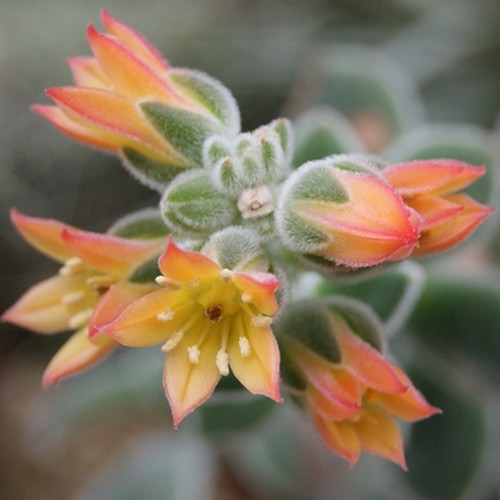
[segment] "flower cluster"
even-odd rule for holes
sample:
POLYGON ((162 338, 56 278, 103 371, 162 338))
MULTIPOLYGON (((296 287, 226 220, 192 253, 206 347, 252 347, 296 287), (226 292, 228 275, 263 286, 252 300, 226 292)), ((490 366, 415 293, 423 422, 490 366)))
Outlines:
POLYGON ((216 80, 197 71, 172 67, 142 35, 102 10, 103 34, 90 25, 87 33, 93 56, 68 59, 76 86, 48 89, 55 106, 38 105, 33 108, 66 134, 83 143, 117 154, 131 173, 161 193, 158 210, 150 218, 132 214, 103 234, 88 232, 57 221, 31 217, 12 211, 12 223, 25 239, 37 249, 62 264, 57 275, 31 288, 3 315, 2 319, 42 334, 75 331, 51 361, 42 379, 45 387, 92 366, 118 346, 135 347, 159 345, 166 355, 163 382, 175 425, 212 395, 220 379, 231 373, 248 392, 282 402, 280 372, 287 392, 305 407, 328 447, 354 464, 363 450, 380 455, 405 467, 402 439, 394 417, 414 421, 437 413, 412 384, 401 368, 387 359, 381 349, 382 328, 366 308, 347 306, 341 301, 326 303, 315 297, 305 304, 292 300, 303 272, 333 273, 369 267, 383 270, 382 264, 446 250, 462 242, 493 210, 460 192, 483 174, 485 169, 453 160, 425 160, 389 165, 378 159, 356 155, 329 156, 292 169, 293 127, 287 119, 278 119, 251 132, 240 133, 239 110, 230 92, 216 80))

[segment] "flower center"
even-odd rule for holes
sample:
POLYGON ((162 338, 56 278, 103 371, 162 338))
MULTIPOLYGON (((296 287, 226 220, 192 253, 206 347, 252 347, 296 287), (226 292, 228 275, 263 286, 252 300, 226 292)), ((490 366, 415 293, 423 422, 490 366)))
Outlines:
POLYGON ((87 266, 79 257, 72 257, 64 262, 63 266, 59 269, 59 274, 64 277, 75 280, 74 286, 74 290, 68 292, 61 297, 60 302, 67 307, 70 315, 67 326, 71 329, 77 329, 85 327, 89 322, 92 316, 94 308, 98 299, 105 293, 116 280, 112 276, 105 274, 98 274, 87 266))
POLYGON ((223 309, 221 304, 215 306, 209 307, 210 308, 204 310, 204 315, 209 321, 213 323, 217 323, 221 321, 222 319, 222 311, 223 309))
POLYGON ((186 301, 173 308, 160 312, 156 317, 161 323, 168 323, 175 320, 177 314, 182 314, 181 327, 174 330, 161 349, 165 352, 169 352, 177 347, 185 335, 190 335, 194 342, 187 346, 187 356, 191 364, 198 365, 203 354, 202 346, 211 336, 217 336, 219 344, 219 349, 214 360, 220 373, 224 376, 229 374, 229 362, 228 345, 232 336, 236 335, 238 342, 239 353, 243 357, 251 356, 252 348, 248 335, 251 327, 268 327, 272 318, 261 316, 252 303, 252 295, 238 289, 234 281, 233 272, 228 269, 222 269, 217 278, 190 280, 179 293, 186 293, 186 301))

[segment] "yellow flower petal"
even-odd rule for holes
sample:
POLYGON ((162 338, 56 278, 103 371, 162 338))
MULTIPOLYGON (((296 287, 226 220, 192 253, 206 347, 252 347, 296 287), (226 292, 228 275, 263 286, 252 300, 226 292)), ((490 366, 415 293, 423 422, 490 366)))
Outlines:
POLYGON ((199 332, 193 331, 184 336, 176 348, 167 354, 164 370, 163 382, 167 398, 171 407, 173 418, 174 427, 178 426, 182 419, 210 397, 221 376, 215 361, 220 345, 220 340, 217 335, 209 335, 199 349, 199 358, 195 364, 190 359, 188 349, 195 345, 198 339, 199 332))
POLYGON ((64 276, 58 275, 43 281, 32 287, 10 308, 3 314, 2 320, 7 321, 43 334, 57 333, 71 328, 70 321, 77 313, 93 308, 97 299, 85 285, 88 274, 84 273, 80 276, 64 276), (73 300, 67 301, 66 297, 80 297, 77 301, 73 300))
POLYGON ((43 376, 42 383, 45 388, 52 384, 56 383, 65 378, 87 369, 94 365, 108 355, 119 345, 111 338, 103 335, 94 341, 89 340, 87 336, 87 329, 83 328, 72 335, 51 360, 43 376))
MULTIPOLYGON (((254 394, 261 394, 281 403, 279 370, 280 354, 274 335, 269 327, 261 328, 247 324, 243 331, 234 328, 230 335, 228 346, 229 362, 232 372, 247 390, 254 394), (249 344, 249 351, 242 351, 240 340, 241 336, 247 337, 249 344)), ((245 319, 239 318, 234 321, 248 321, 245 319)))

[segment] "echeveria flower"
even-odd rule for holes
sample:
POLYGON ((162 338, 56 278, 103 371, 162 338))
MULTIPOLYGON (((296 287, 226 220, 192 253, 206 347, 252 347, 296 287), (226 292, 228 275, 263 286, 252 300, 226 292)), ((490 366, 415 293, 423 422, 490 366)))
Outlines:
POLYGON ((391 165, 383 170, 383 174, 391 185, 400 193, 406 204, 418 213, 422 219, 421 232, 418 245, 413 251, 413 255, 423 255, 446 250, 460 243, 471 234, 478 225, 485 220, 494 209, 477 202, 467 195, 458 192, 472 183, 485 173, 485 168, 450 159, 435 159, 431 160, 417 160, 391 165))
POLYGON ((372 164, 359 157, 340 155, 306 163, 297 169, 285 183, 276 215, 277 228, 285 245, 295 252, 308 256, 314 256, 336 264, 353 268, 372 266, 388 261, 404 259, 410 255, 418 240, 420 222, 414 211, 407 207, 400 196, 382 177, 372 164))
POLYGON ((398 366, 386 359, 377 349, 354 333, 347 321, 338 312, 330 312, 329 325, 338 361, 327 359, 292 337, 287 337, 283 344, 289 362, 295 372, 295 380, 299 381, 291 391, 301 400, 311 416, 316 427, 327 446, 344 458, 353 466, 363 451, 381 456, 393 461, 405 469, 403 442, 400 430, 394 418, 410 421, 418 421, 441 411, 430 405, 398 366))
POLYGON ((42 334, 50 334, 71 330, 76 331, 54 356, 43 376, 43 384, 47 386, 96 363, 116 347, 117 343, 108 336, 90 340, 88 336, 89 327, 110 322, 131 301, 154 289, 155 284, 134 284, 127 281, 127 276, 138 266, 159 254, 163 248, 164 240, 136 241, 84 231, 55 220, 28 217, 12 209, 11 218, 17 230, 33 247, 62 264, 58 274, 33 286, 10 308, 3 314, 2 319, 42 334))
POLYGON ((55 101, 56 106, 35 105, 33 109, 53 123, 62 132, 85 144, 118 154, 135 175, 147 183, 155 186, 163 183, 180 171, 193 166, 201 166, 203 141, 214 133, 231 136, 239 133, 239 112, 233 97, 223 85, 203 73, 187 69, 173 68, 142 35, 126 24, 114 18, 104 8, 100 17, 107 33, 100 33, 91 24, 86 32, 94 57, 72 57, 68 61, 76 86, 50 88, 46 94, 55 101))
POLYGON ((274 295, 280 281, 273 275, 268 273, 251 274, 223 269, 215 262, 201 253, 184 251, 170 239, 165 252, 159 257, 158 266, 162 274, 156 280, 164 287, 133 302, 110 324, 100 329, 103 333, 108 334, 123 345, 136 347, 147 346, 163 343, 162 350, 167 353, 163 380, 166 394, 171 406, 175 427, 189 413, 210 397, 220 378, 229 374, 230 370, 246 389, 255 394, 261 394, 281 402, 279 387, 279 351, 270 327, 273 315, 277 312, 278 305, 274 295))

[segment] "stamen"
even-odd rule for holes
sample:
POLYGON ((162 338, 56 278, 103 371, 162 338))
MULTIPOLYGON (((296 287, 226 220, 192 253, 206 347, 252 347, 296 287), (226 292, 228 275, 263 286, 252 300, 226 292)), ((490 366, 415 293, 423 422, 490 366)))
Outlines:
POLYGON ((239 345, 240 353, 243 357, 247 357, 250 355, 251 351, 251 346, 249 341, 247 337, 241 336, 240 336, 238 341, 239 345))
POLYGON ((255 316, 252 316, 250 320, 250 321, 253 326, 261 328, 270 326, 272 323, 272 318, 267 316, 259 315, 255 316))
POLYGON ((201 353, 199 348, 195 345, 192 346, 187 348, 189 360, 192 364, 197 365, 199 362, 200 355, 201 353))
POLYGON ((231 270, 227 269, 223 269, 220 273, 220 277, 223 282, 223 283, 227 285, 232 283, 233 279, 233 273, 231 270))
POLYGON ((180 331, 175 332, 165 343, 160 349, 164 352, 169 352, 175 348, 176 348, 180 341, 182 340, 184 333, 181 329, 180 331))
POLYGON ((219 371, 222 376, 227 376, 229 373, 229 356, 228 354, 225 350, 221 349, 217 352, 216 359, 216 364, 219 371))
POLYGON ((87 325, 92 317, 93 312, 93 308, 88 308, 79 312, 72 316, 69 320, 68 325, 70 329, 77 329, 87 325))
POLYGON ((80 290, 75 290, 77 291, 70 292, 66 294, 62 297, 61 302, 66 305, 71 305, 80 302, 85 296, 85 292, 84 292, 80 290))
POLYGON ((253 298, 252 294, 245 292, 241 295, 241 298, 242 302, 246 303, 250 303, 253 299, 253 298))
POLYGON ((116 281, 113 277, 109 275, 97 275, 89 277, 86 281, 86 284, 96 290, 108 289, 116 281))
POLYGON ((180 286, 179 284, 173 281, 162 275, 160 275, 155 278, 155 282, 159 285, 165 287, 169 289, 175 290, 181 287, 180 286))
POLYGON ((158 321, 162 322, 166 322, 170 321, 174 318, 175 314, 175 312, 171 309, 167 309, 164 311, 159 313, 156 317, 158 321))
POLYGON ((66 276, 70 276, 85 271, 85 265, 80 258, 75 256, 70 258, 65 261, 63 266, 59 270, 59 274, 66 276))

